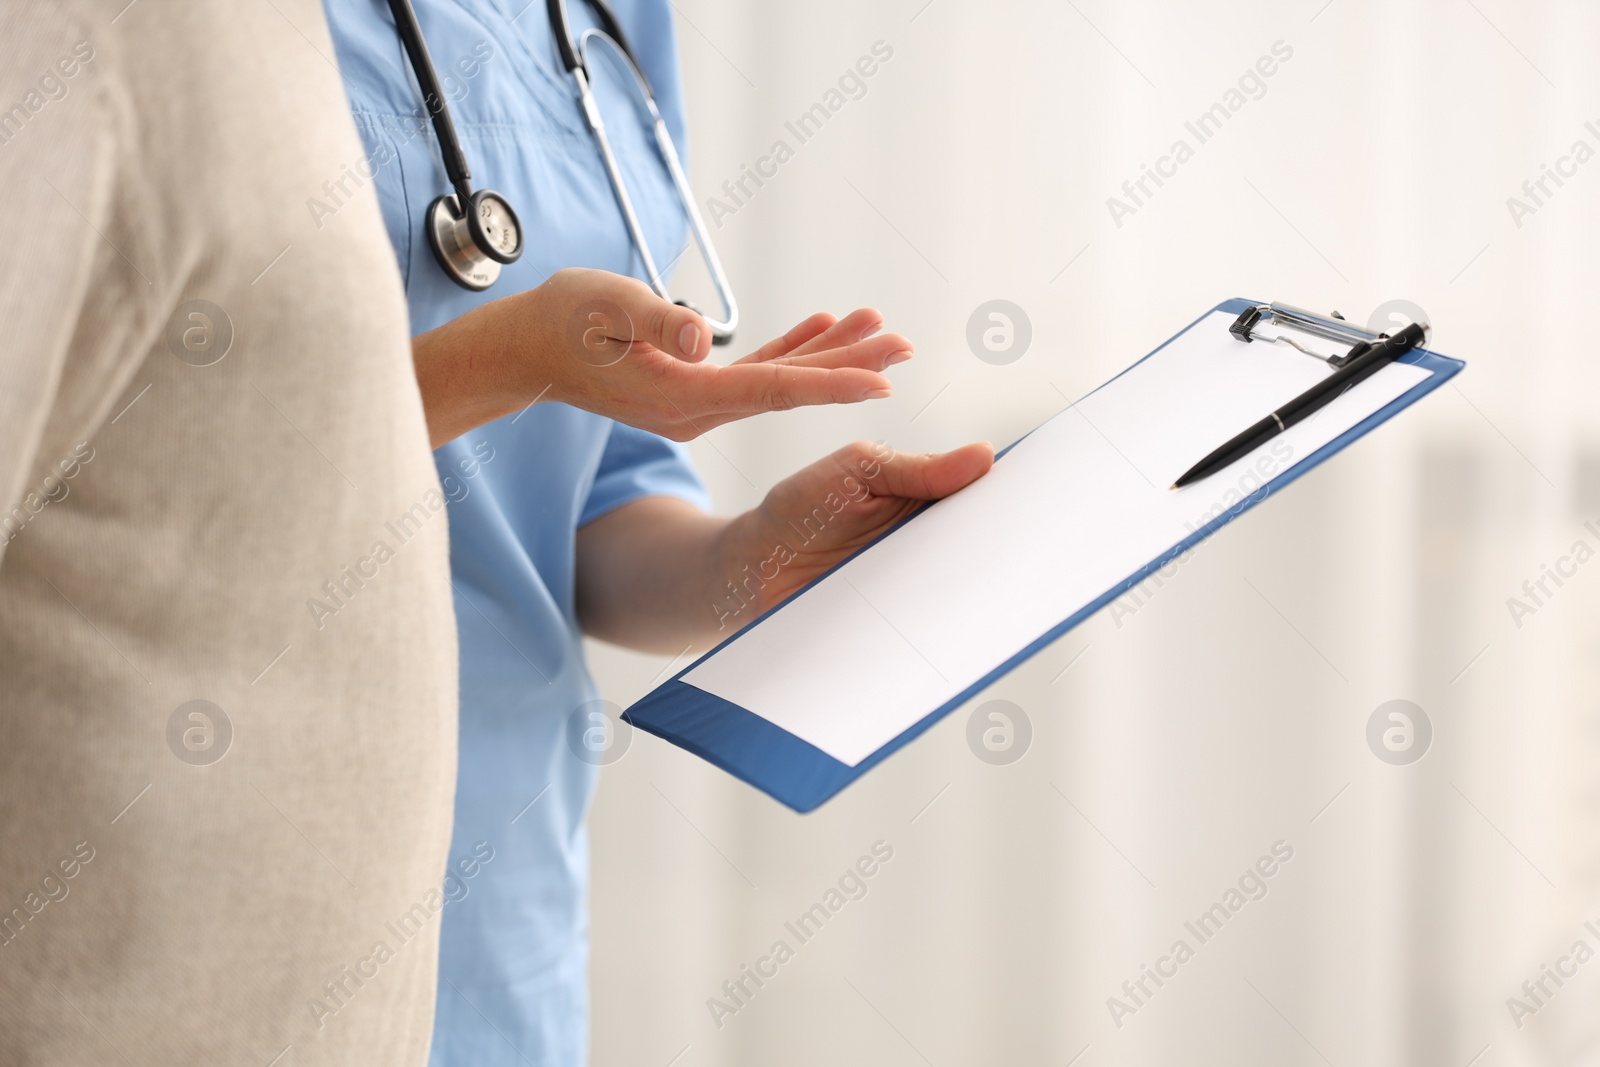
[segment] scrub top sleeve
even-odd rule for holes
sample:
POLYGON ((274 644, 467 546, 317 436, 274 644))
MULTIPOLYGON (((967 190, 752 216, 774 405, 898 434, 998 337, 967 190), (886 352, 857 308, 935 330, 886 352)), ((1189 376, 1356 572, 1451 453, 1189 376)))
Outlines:
POLYGON ((622 424, 611 423, 608 437, 595 478, 578 523, 579 528, 630 501, 649 496, 670 496, 685 500, 704 510, 710 510, 709 496, 692 465, 685 446, 622 424))

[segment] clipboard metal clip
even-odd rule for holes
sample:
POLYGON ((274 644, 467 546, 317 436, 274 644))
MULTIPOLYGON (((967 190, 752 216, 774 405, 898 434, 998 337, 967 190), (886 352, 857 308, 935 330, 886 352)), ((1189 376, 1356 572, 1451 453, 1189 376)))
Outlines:
MULTIPOLYGON (((1355 347, 1369 345, 1389 335, 1358 326, 1344 319, 1336 312, 1330 317, 1287 305, 1274 302, 1247 308, 1228 329, 1237 340, 1248 343, 1254 341, 1286 345, 1322 361, 1335 368, 1344 366, 1357 353, 1326 354, 1313 350, 1287 334, 1268 335, 1254 332, 1261 326, 1266 325, 1289 329, 1318 338, 1355 347)), ((1421 323, 1425 333, 1430 329, 1428 323, 1421 323)))

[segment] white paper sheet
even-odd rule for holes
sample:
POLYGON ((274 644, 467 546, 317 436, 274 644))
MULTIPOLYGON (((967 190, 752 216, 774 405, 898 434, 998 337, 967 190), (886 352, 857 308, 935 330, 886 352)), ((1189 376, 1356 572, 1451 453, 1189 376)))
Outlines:
POLYGON ((1153 356, 1051 419, 1014 448, 980 481, 934 506, 786 604, 683 676, 686 683, 733 702, 853 766, 1151 561, 1163 556, 1224 509, 1290 468, 1427 377, 1422 368, 1393 363, 1239 463, 1181 491, 1168 489, 1174 479, 1207 452, 1329 373, 1323 363, 1280 346, 1240 343, 1226 331, 1234 316, 1217 311, 1153 356))

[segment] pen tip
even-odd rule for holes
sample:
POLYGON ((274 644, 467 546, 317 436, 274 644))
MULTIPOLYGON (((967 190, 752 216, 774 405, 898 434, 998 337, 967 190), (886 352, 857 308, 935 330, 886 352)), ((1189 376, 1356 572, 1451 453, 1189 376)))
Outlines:
POLYGON ((1169 487, 1169 491, 1172 490, 1176 490, 1180 487, 1175 483, 1169 487))

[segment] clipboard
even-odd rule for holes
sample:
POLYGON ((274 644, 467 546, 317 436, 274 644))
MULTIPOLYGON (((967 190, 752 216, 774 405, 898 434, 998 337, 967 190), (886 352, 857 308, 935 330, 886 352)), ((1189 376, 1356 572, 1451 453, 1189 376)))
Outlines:
POLYGON ((1464 368, 1463 362, 1417 347, 1237 463, 1180 491, 1167 489, 1177 474, 1211 448, 1326 375, 1351 345, 1382 336, 1349 322, 1283 305, 1235 299, 1216 305, 1171 339, 1001 452, 991 473, 948 499, 926 505, 636 702, 622 716, 634 726, 684 748, 803 814, 819 806, 1000 678, 1223 526, 1414 404, 1464 368))

